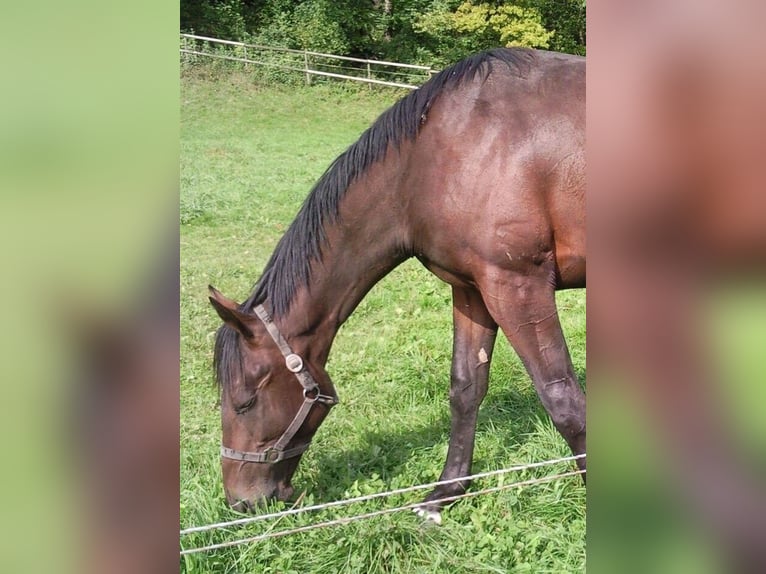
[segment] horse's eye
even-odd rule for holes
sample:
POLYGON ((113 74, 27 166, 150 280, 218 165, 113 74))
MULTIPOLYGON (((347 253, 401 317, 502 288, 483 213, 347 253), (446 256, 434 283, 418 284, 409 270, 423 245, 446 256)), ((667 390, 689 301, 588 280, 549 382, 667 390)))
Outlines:
POLYGON ((255 402, 256 398, 254 395, 251 399, 237 407, 234 408, 235 413, 239 415, 243 414, 252 408, 255 402))

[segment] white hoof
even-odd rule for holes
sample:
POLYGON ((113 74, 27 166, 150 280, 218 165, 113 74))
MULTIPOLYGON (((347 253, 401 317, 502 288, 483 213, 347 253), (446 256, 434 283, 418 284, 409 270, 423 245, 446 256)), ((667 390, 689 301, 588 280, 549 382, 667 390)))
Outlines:
POLYGON ((421 507, 417 507, 412 509, 417 515, 423 518, 428 522, 431 522, 437 525, 442 525, 442 517, 440 512, 426 509, 421 507))

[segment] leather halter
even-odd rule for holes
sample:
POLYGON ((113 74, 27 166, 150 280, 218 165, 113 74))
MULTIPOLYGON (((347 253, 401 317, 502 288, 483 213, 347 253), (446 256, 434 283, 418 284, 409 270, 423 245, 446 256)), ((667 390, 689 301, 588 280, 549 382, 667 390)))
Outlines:
POLYGON ((317 401, 331 407, 338 403, 338 396, 322 395, 318 384, 305 366, 302 358, 294 353, 279 331, 271 317, 261 304, 254 308, 255 313, 263 323, 271 337, 277 345, 285 359, 287 369, 293 373, 303 388, 304 401, 290 424, 275 444, 258 452, 250 452, 240 451, 221 445, 221 457, 244 462, 267 463, 274 463, 300 455, 309 447, 310 441, 289 449, 286 448, 305 421, 312 407, 317 401))

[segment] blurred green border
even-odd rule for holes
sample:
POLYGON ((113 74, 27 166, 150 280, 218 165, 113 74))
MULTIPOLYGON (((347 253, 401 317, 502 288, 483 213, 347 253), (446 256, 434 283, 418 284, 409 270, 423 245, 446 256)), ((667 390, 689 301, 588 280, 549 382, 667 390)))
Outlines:
POLYGON ((68 367, 80 320, 86 314, 107 314, 136 302, 133 296, 155 270, 160 255, 178 248, 178 3, 145 1, 118 3, 76 0, 72 2, 3 3, 0 12, 0 50, 4 78, 0 111, 0 228, 3 314, 1 347, 4 351, 0 429, 3 440, 3 530, 0 545, 0 572, 80 572, 73 562, 81 518, 75 511, 76 463, 67 443, 65 414, 72 387, 68 367))

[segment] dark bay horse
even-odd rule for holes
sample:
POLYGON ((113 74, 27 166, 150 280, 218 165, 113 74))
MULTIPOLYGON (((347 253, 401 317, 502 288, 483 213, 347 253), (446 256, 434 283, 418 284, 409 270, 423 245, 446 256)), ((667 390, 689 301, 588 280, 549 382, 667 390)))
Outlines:
MULTIPOLYGON (((451 436, 442 480, 470 475, 478 410, 487 390, 489 368, 498 325, 521 358, 548 413, 575 455, 586 452, 585 396, 577 380, 559 322, 554 290, 585 287, 585 60, 581 57, 519 49, 498 49, 474 55, 446 69, 383 113, 360 138, 336 159, 314 187, 268 263, 251 296, 239 305, 210 288, 210 301, 225 323, 217 333, 214 364, 221 390, 223 479, 228 503, 241 511, 266 498, 288 499, 292 494, 291 478, 305 449, 337 398, 325 367, 335 334, 373 285, 408 257, 417 257, 429 270, 453 287, 454 336, 450 394, 451 436)), ((436 518, 442 505, 431 501, 465 492, 465 481, 437 488, 425 498, 423 509, 436 518)))

